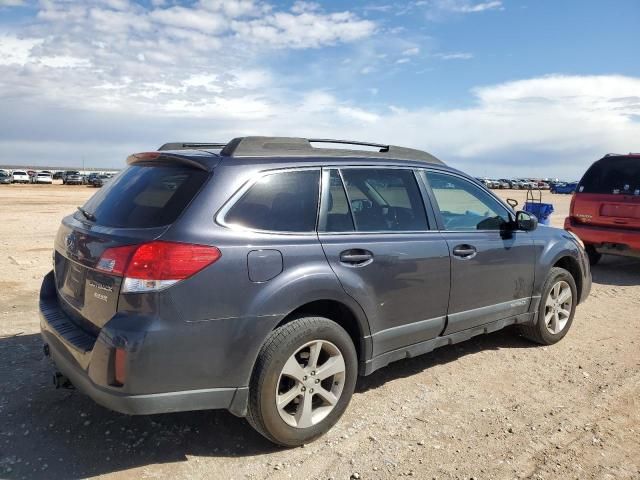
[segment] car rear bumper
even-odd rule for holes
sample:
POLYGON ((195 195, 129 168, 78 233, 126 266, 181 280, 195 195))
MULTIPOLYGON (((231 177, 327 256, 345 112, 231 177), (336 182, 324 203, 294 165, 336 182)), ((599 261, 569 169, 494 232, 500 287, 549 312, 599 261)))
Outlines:
POLYGON ((108 384, 112 370, 112 361, 115 348, 109 340, 114 334, 94 336, 77 326, 60 306, 55 290, 53 271, 44 278, 40 296, 40 317, 41 335, 46 346, 45 350, 50 356, 59 372, 69 379, 73 386, 99 404, 112 410, 127 414, 149 414, 208 409, 226 409, 239 416, 245 415, 248 395, 248 387, 209 388, 201 389, 139 394, 124 391, 119 387, 108 384))
POLYGON ((87 374, 80 366, 69 359, 55 342, 51 342, 49 337, 44 336, 48 346, 51 357, 57 368, 78 390, 92 398, 95 402, 111 410, 131 415, 138 415, 209 409, 230 409, 236 396, 243 397, 247 389, 227 388, 219 388, 137 395, 122 394, 102 388, 94 383, 87 374))
POLYGON ((592 245, 605 253, 615 253, 621 255, 637 256, 640 252, 640 232, 628 229, 624 229, 605 227, 588 226, 576 222, 569 217, 565 218, 565 229, 574 233, 586 244, 592 245))

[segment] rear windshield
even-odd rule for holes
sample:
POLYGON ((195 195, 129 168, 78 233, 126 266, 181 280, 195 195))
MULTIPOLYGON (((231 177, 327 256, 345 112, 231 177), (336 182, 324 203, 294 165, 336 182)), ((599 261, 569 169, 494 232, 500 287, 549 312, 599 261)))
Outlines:
POLYGON ((96 224, 112 227, 131 228, 146 228, 163 226, 173 223, 203 185, 208 175, 206 171, 180 166, 159 166, 133 165, 125 169, 83 205, 84 210, 94 215, 96 224))
POLYGON ((598 161, 591 166, 582 179, 578 188, 578 192, 583 193, 606 194, 627 194, 640 195, 640 158, 626 157, 610 157, 598 161))

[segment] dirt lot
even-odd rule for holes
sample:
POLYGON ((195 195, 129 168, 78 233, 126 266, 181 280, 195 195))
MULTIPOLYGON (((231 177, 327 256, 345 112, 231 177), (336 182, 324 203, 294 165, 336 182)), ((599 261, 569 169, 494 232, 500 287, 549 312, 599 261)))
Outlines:
MULTIPOLYGON (((327 436, 305 447, 291 450, 277 449, 253 431, 245 421, 225 412, 200 412, 142 417, 131 417, 107 411, 75 391, 52 389, 50 364, 43 357, 38 333, 37 296, 41 278, 51 267, 51 244, 60 219, 94 192, 89 187, 12 185, 0 187, 0 478, 70 478, 100 476, 127 478, 304 479, 395 478, 406 476, 423 479, 516 478, 640 478, 640 261, 607 258, 593 270, 594 286, 590 299, 579 307, 571 332, 560 344, 541 348, 505 331, 394 364, 359 381, 356 394, 345 416, 327 436)), ((561 225, 571 197, 545 195, 555 205, 554 224, 561 225)), ((522 200, 521 191, 508 194, 522 200)))

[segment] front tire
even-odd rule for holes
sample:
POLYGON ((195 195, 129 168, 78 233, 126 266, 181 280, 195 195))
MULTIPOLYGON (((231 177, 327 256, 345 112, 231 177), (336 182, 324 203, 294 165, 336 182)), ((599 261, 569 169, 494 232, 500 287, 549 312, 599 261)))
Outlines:
POLYGON ((333 321, 322 317, 302 317, 285 324, 269 334, 259 354, 250 384, 248 420, 255 429, 272 442, 289 447, 299 446, 312 441, 326 433, 339 419, 347 408, 354 390, 357 378, 357 355, 352 340, 346 331, 333 321))
POLYGON ((578 299, 576 284, 571 274, 563 268, 553 267, 550 271, 543 288, 543 292, 538 310, 538 317, 535 325, 521 325, 521 334, 530 340, 543 345, 551 345, 560 341, 568 332, 572 324, 578 299))

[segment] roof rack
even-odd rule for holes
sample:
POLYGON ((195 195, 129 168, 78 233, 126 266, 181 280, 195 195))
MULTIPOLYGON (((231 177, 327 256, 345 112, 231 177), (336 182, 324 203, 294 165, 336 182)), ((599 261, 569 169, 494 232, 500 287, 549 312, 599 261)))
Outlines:
POLYGON ((178 150, 189 150, 210 148, 215 149, 221 149, 225 147, 227 143, 196 143, 174 142, 164 143, 157 151, 178 150))
POLYGON ((357 141, 330 139, 313 139, 290 137, 271 137, 249 136, 234 138, 220 152, 221 156, 236 157, 296 157, 303 156, 326 157, 383 158, 405 160, 415 160, 438 164, 444 163, 425 151, 391 145, 357 141), (315 148, 311 143, 322 143, 374 147, 379 151, 370 151, 353 149, 333 148, 315 148))

